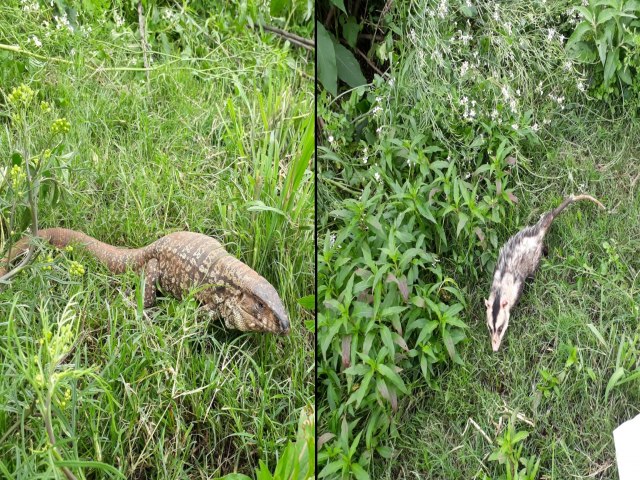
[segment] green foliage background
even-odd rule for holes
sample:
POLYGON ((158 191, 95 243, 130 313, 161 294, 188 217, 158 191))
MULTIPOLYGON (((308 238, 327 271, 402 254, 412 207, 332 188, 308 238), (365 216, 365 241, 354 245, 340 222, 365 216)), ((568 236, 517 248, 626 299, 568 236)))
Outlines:
MULTIPOLYGON (((310 476, 297 462, 300 451, 309 453, 307 413, 304 438, 294 456, 287 445, 295 440, 301 413, 314 403, 313 334, 314 259, 313 255, 314 191, 313 54, 260 29, 265 22, 311 39, 313 33, 310 2, 144 2, 150 70, 145 72, 136 1, 11 1, 0 5, 0 171, 5 181, 16 151, 26 151, 30 162, 47 148, 52 149, 49 192, 40 190, 40 227, 61 226, 81 230, 112 245, 135 247, 145 245, 174 230, 192 230, 219 238, 229 251, 266 277, 278 291, 291 315, 292 333, 286 338, 229 331, 198 313, 192 300, 163 299, 152 310, 142 311, 140 277, 133 272, 116 277, 79 249, 62 252, 47 250, 0 292, 0 477, 25 478, 60 476, 63 464, 81 478, 161 478, 216 478, 232 472, 254 475, 256 471, 286 471, 296 465, 298 479, 310 476), (7 97, 21 83, 36 91, 35 112, 43 100, 50 104, 51 112, 37 114, 25 137, 15 133, 7 97), (65 116, 71 127, 55 150, 49 139, 50 122, 65 116), (50 413, 59 456, 50 446, 43 420, 50 413), (276 465, 283 454, 287 464, 276 465)), ((11 190, 2 182, 2 249, 23 235, 30 211, 23 192, 11 190), (8 225, 12 204, 27 221, 11 232, 8 225)))
POLYGON ((587 8, 569 1, 511 2, 417 2, 394 4, 347 2, 321 2, 317 13, 331 39, 358 55, 357 70, 366 76, 367 85, 354 85, 338 74, 335 92, 323 77, 317 109, 322 132, 318 163, 319 188, 318 371, 319 465, 321 478, 560 478, 615 475, 611 429, 637 413, 638 385, 638 252, 640 202, 637 159, 640 142, 636 85, 606 71, 607 52, 616 51, 622 78, 633 54, 634 30, 611 42, 586 34, 584 10, 618 9, 599 20, 625 31, 634 28, 625 13, 636 10, 635 2, 591 2, 587 8), (559 218, 547 240, 551 252, 516 310, 502 350, 494 356, 489 347, 484 304, 499 246, 520 228, 533 222, 571 193, 588 192, 601 199, 611 211, 606 215, 585 204, 575 205, 559 218), (604 66, 576 53, 574 32, 584 30, 582 50, 605 43, 604 66), (358 33, 353 43, 346 25, 356 22, 358 33))

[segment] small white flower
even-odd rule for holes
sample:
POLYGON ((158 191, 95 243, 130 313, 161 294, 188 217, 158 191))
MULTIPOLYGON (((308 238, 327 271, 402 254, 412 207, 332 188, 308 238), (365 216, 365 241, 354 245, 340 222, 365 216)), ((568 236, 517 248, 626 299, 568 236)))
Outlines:
POLYGON ((375 106, 372 111, 372 114, 377 114, 382 111, 382 107, 378 106, 375 106))
POLYGON ((328 138, 329 143, 333 144, 335 140, 333 136, 331 134, 328 138))
POLYGON ((334 233, 333 232, 330 236, 330 246, 333 247, 335 243, 336 239, 336 234, 334 233))
POLYGON ((124 25, 124 19, 120 16, 118 12, 114 10, 114 17, 115 23, 118 28, 124 25))
POLYGON ((494 109, 491 114, 491 119, 494 120, 498 117, 499 113, 497 110, 498 109, 494 109))
POLYGON ((42 43, 38 38, 37 36, 33 35, 29 38, 29 41, 33 43, 35 46, 39 48, 42 47, 42 43))
POLYGON ((548 31, 547 36, 547 40, 550 41, 554 38, 556 34, 556 30, 553 28, 549 28, 548 31))
MULTIPOLYGON (((470 34, 462 34, 461 31, 459 31, 460 35, 460 39, 464 45, 468 45, 470 41, 474 40, 473 39, 473 36, 470 34)), ((473 52, 476 53, 478 52, 473 52)))
POLYGON ((379 172, 375 172, 374 176, 375 180, 379 182, 381 179, 380 173, 379 172))
POLYGON ((568 60, 564 62, 563 67, 565 71, 570 71, 572 67, 572 65, 571 61, 568 60))
POLYGON ((539 127, 537 123, 534 123, 532 126, 532 130, 535 132, 537 132, 539 129, 539 127))
POLYGON ((376 129, 376 133, 379 134, 382 132, 382 127, 379 127, 376 129))
POLYGON ((517 124, 513 124, 511 125, 512 129, 517 131, 518 130, 518 126, 517 124))
POLYGON ((578 81, 577 83, 577 87, 579 91, 583 92, 587 89, 582 81, 578 81))
POLYGON ((365 166, 368 162, 368 156, 365 155, 363 158, 363 164, 365 164, 365 166))
POLYGON ((377 96, 375 100, 378 103, 382 102, 382 97, 378 96, 377 96))
POLYGON ((392 76, 389 80, 389 86, 393 87, 395 83, 394 77, 393 79, 392 76))
POLYGON ((448 9, 447 0, 441 0, 438 6, 438 15, 441 19, 445 18, 448 12, 448 9))
POLYGON ((466 60, 462 65, 460 71, 460 76, 464 76, 467 72, 469 69, 469 64, 466 60))

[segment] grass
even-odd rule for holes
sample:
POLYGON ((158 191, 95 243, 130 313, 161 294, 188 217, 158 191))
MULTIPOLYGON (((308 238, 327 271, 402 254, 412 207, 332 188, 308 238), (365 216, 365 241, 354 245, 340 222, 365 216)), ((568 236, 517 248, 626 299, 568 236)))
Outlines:
MULTIPOLYGON (((200 22, 193 11, 171 10, 184 30, 169 29, 171 52, 152 43, 153 64, 147 84, 133 10, 115 9, 126 18, 122 27, 113 23, 113 10, 79 16, 78 23, 93 29, 85 34, 42 26, 43 19, 53 24, 52 11, 43 5, 39 12, 24 14, 18 1, 0 6, 0 44, 16 44, 45 57, 72 59, 71 64, 0 51, 3 100, 13 87, 25 82, 71 123, 56 176, 64 193, 57 204, 41 198, 40 227, 62 226, 79 230, 116 246, 141 247, 174 230, 202 232, 221 240, 232 253, 267 278, 279 293, 292 319, 292 334, 286 338, 226 331, 222 324, 197 313, 194 302, 163 298, 154 309, 140 309, 141 279, 134 271, 116 277, 80 250, 50 253, 55 259, 50 266, 43 253, 0 294, 0 472, 7 478, 60 477, 64 461, 78 478, 117 478, 114 468, 128 478, 215 478, 234 471, 252 475, 260 459, 272 470, 288 441, 295 439, 300 412, 313 402, 313 338, 307 326, 314 316, 298 304, 298 299, 314 292, 313 244, 313 109, 312 58, 273 36, 245 28, 232 10, 211 9, 211 28, 185 29, 200 22), (59 455, 50 447, 45 425, 47 398, 52 395, 52 426, 59 455), (87 273, 80 277, 69 274, 70 260, 81 262, 87 273), (33 33, 43 41, 40 49, 27 40, 33 33), (193 55, 185 53, 184 44, 193 46, 193 55)), ((15 139, 4 114, 0 143, 3 158, 9 158, 15 139)), ((35 147, 44 143, 47 131, 33 129, 30 140, 35 147)))
MULTIPOLYGON (((631 308, 639 301, 640 198, 638 192, 640 128, 628 115, 610 116, 596 105, 574 105, 571 113, 556 115, 542 136, 543 147, 521 156, 524 166, 518 173, 518 204, 511 208, 500 242, 525 225, 531 224, 569 193, 585 191, 602 200, 609 210, 605 213, 586 203, 573 205, 557 219, 546 240, 550 252, 516 308, 500 352, 491 353, 483 303, 490 286, 490 271, 486 271, 477 287, 465 286, 470 306, 467 316, 470 338, 460 353, 466 365, 449 370, 439 377, 434 391, 415 384, 411 398, 406 400, 397 421, 403 428, 394 442, 395 454, 391 461, 378 462, 371 478, 483 478, 481 474, 496 475, 502 467, 487 460, 513 412, 523 416, 515 422, 518 428, 529 432, 524 452, 541 457, 540 478, 616 478, 616 469, 612 430, 637 414, 640 391, 636 380, 606 393, 606 387, 617 366, 617 357, 622 340, 638 340, 638 313, 631 308), (545 383, 541 372, 563 373, 556 392, 544 397, 545 383), (613 245, 620 262, 612 260, 605 247, 605 241, 613 245), (571 346, 577 350, 577 361, 566 368, 571 346), (600 341, 589 325, 599 332, 604 342, 600 341)), ((544 71, 545 58, 522 59, 514 71, 525 75, 524 84, 539 80, 532 72, 544 71)), ((637 368, 637 356, 626 367, 629 372, 637 368)))
MULTIPOLYGON (((601 100, 580 91, 579 82, 596 87, 598 81, 582 66, 565 67, 566 56, 559 40, 548 41, 549 28, 566 31, 568 1, 500 3, 500 20, 492 17, 495 2, 412 2, 411 7, 395 4, 390 30, 402 31, 394 45, 398 54, 389 66, 386 79, 395 78, 396 87, 381 87, 377 79, 367 86, 370 96, 382 95, 381 131, 375 142, 395 141, 408 149, 417 132, 450 151, 461 178, 466 171, 479 188, 480 197, 495 193, 475 179, 474 168, 493 159, 491 138, 474 146, 481 121, 464 123, 460 98, 478 99, 478 117, 505 103, 500 88, 506 85, 516 96, 518 112, 532 112, 529 124, 523 115, 513 117, 520 130, 536 125, 536 144, 503 125, 500 135, 510 135, 515 161, 508 181, 519 201, 506 206, 506 215, 496 227, 499 245, 524 226, 533 223, 570 193, 591 193, 608 207, 605 213, 586 201, 570 206, 555 222, 546 240, 550 252, 514 311, 499 353, 491 352, 483 301, 490 289, 493 262, 480 262, 486 252, 495 260, 498 249, 478 241, 456 245, 440 261, 445 274, 454 278, 469 305, 464 313, 468 339, 455 348, 465 363, 439 366, 431 384, 423 380, 401 351, 394 360, 411 393, 399 399, 396 413, 378 395, 370 404, 384 406, 394 425, 377 440, 392 447, 386 457, 360 445, 361 455, 353 448, 348 461, 362 465, 371 479, 407 478, 505 478, 505 467, 491 458, 511 421, 517 430, 529 432, 523 443, 523 456, 540 458, 538 479, 617 478, 612 430, 639 413, 640 390, 637 377, 628 377, 639 368, 640 229, 640 130, 634 98, 601 100), (470 3, 481 12, 467 22, 461 7, 470 3), (617 386, 609 380, 621 366, 628 382, 617 386), (467 76, 459 74, 464 60, 476 64, 480 65, 467 76), (458 30, 473 33, 473 40, 463 47, 458 30), (441 19, 436 12, 441 3, 450 9, 441 19), (550 95, 565 95, 563 106, 550 95), (461 266, 459 254, 474 263, 461 266)), ((394 194, 417 175, 400 161, 385 151, 362 165, 362 141, 374 152, 377 144, 353 135, 342 143, 324 142, 328 152, 321 167, 342 182, 341 168, 353 167, 358 183, 341 182, 358 191, 368 182, 394 194), (392 164, 395 184, 373 178, 373 171, 388 173, 392 164), (333 160, 347 157, 343 164, 333 160)), ((349 193, 328 183, 322 187, 326 211, 342 208, 349 193)), ((347 421, 356 417, 351 434, 377 435, 365 413, 345 408, 347 421)), ((325 380, 326 385, 352 381, 344 368, 331 364, 336 381, 325 380)), ((342 224, 328 216, 326 228, 344 242, 342 224)), ((420 278, 427 284, 432 276, 427 268, 420 270, 420 278)), ((321 424, 319 432, 328 431, 340 435, 332 425, 321 424)), ((414 238, 427 230, 415 222, 414 238)), ((345 100, 342 112, 347 117, 353 113, 345 100)), ((449 239, 456 239, 455 224, 447 232, 449 239)), ((375 321, 356 326, 368 332, 375 321)), ((341 457, 325 446, 331 461, 341 457)), ((321 394, 318 409, 323 409, 321 394)))

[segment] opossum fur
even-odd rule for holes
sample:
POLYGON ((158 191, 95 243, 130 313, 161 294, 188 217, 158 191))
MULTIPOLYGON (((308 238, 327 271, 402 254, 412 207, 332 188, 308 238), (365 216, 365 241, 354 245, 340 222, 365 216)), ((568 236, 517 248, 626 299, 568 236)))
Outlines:
POLYGON ((560 213, 571 203, 581 200, 589 200, 596 203, 603 209, 605 208, 598 200, 588 195, 572 195, 567 198, 556 208, 544 214, 535 225, 526 227, 511 237, 500 250, 491 288, 489 298, 485 300, 487 323, 491 338, 491 344, 494 352, 498 350, 509 324, 510 312, 520 298, 525 279, 532 278, 539 265, 544 249, 543 242, 544 238, 556 216, 560 213))

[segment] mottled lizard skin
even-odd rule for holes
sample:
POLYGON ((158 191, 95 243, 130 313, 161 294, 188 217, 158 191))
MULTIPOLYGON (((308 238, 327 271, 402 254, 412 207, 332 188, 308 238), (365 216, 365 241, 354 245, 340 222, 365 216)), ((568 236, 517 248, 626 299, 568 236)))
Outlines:
MULTIPOLYGON (((191 232, 179 232, 168 234, 146 247, 134 249, 120 248, 101 242, 81 232, 60 228, 38 230, 38 237, 59 248, 72 244, 81 245, 112 272, 117 274, 124 273, 128 268, 145 273, 145 308, 153 306, 156 300, 156 286, 180 299, 191 291, 195 291, 194 297, 209 311, 220 316, 228 327, 244 331, 268 332, 288 335, 290 326, 285 309, 274 287, 263 277, 227 252, 218 241, 205 235, 191 232)), ((0 277, 6 272, 8 264, 17 256, 27 251, 30 246, 30 238, 23 238, 13 248, 10 256, 0 260, 0 277)))

